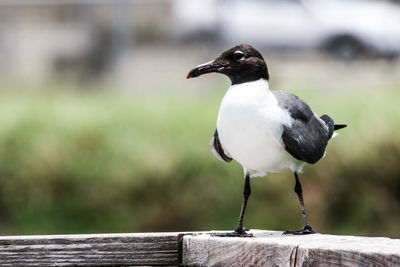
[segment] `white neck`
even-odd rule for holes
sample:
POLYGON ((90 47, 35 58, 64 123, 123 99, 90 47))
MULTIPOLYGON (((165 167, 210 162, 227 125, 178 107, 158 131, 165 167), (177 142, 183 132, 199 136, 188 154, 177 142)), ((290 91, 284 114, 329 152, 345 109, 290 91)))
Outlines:
POLYGON ((244 87, 248 88, 253 87, 262 87, 269 90, 269 81, 267 79, 261 78, 258 80, 257 80, 249 82, 238 84, 231 85, 230 88, 244 87))

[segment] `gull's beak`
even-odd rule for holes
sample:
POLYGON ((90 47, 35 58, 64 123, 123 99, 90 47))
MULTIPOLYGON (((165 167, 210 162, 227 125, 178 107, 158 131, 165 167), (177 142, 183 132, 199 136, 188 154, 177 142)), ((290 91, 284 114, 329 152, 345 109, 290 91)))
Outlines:
POLYGON ((217 63, 216 64, 215 60, 196 66, 188 73, 186 78, 188 79, 197 77, 204 74, 214 72, 220 72, 223 68, 224 67, 217 63))

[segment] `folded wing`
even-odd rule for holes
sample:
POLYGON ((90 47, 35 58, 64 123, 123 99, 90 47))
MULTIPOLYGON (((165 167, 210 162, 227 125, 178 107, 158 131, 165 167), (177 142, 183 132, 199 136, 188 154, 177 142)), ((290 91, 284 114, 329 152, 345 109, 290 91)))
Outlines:
POLYGON ((215 130, 215 132, 210 142, 210 143, 212 147, 212 151, 216 158, 220 160, 221 161, 228 162, 232 161, 232 159, 229 154, 223 148, 221 144, 219 139, 217 130, 215 130))
POLYGON ((287 110, 292 118, 292 124, 289 126, 283 126, 282 138, 285 148, 285 150, 295 158, 311 164, 315 163, 323 157, 329 140, 332 136, 334 129, 334 122, 329 116, 324 115, 320 118, 315 115, 307 104, 296 96, 286 91, 273 91, 273 92, 279 103, 280 107, 287 110))

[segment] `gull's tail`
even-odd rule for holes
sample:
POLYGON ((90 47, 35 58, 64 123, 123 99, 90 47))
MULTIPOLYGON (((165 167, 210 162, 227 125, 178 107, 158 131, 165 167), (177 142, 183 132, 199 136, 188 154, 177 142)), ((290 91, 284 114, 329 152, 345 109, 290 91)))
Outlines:
POLYGON ((334 130, 337 130, 347 127, 347 125, 343 124, 335 124, 334 126, 334 130))
POLYGON ((325 123, 328 128, 328 135, 329 139, 335 137, 337 134, 333 132, 335 131, 346 127, 348 126, 344 124, 334 124, 334 122, 329 116, 325 114, 320 117, 325 123))

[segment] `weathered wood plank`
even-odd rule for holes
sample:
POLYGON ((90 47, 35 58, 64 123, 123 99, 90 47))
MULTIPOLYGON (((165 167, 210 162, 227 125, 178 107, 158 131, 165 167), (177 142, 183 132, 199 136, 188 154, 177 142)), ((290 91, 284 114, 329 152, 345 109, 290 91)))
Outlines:
POLYGON ((8 236, 0 237, 0 266, 119 266, 123 265, 136 266, 155 266, 157 265, 168 266, 178 265, 179 233, 144 233, 142 234, 104 234, 82 235, 27 236, 8 236))
POLYGON ((300 236, 287 235, 283 237, 282 232, 253 230, 254 238, 239 238, 213 237, 207 234, 203 234, 188 236, 184 236, 182 241, 183 249, 183 264, 187 266, 375 266, 400 266, 400 240, 396 239, 365 237, 324 235, 320 234, 300 236))
POLYGON ((206 233, 164 233, 118 234, 72 235, 45 236, 10 236, 0 237, 0 266, 158 266, 175 266, 182 264, 189 266, 353 266, 400 266, 400 240, 385 238, 322 235, 318 234, 305 236, 282 236, 282 232, 253 230, 254 238, 230 238, 212 237, 206 233))

